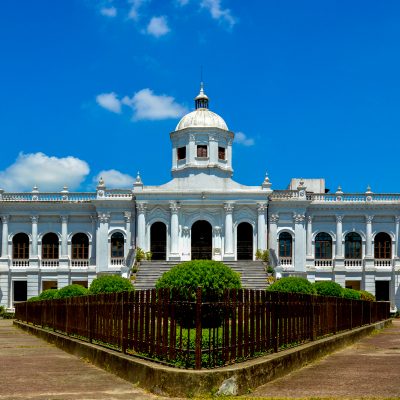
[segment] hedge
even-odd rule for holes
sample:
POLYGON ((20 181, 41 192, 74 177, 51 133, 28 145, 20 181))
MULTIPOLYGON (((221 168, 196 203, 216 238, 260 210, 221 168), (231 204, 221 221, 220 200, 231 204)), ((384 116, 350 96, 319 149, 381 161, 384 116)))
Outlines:
POLYGON ((285 277, 280 279, 268 287, 267 288, 268 291, 284 292, 291 293, 316 294, 316 291, 312 284, 307 279, 299 277, 285 277))

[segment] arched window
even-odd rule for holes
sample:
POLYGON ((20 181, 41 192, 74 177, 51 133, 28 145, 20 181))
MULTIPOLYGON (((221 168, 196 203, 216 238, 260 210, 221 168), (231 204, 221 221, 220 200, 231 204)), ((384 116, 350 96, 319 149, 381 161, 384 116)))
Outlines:
POLYGON ((317 235, 315 239, 315 259, 331 259, 332 257, 332 238, 328 233, 322 232, 318 234, 317 235))
POLYGON ((353 232, 346 234, 345 241, 345 258, 348 259, 361 259, 362 257, 362 241, 361 236, 357 233, 353 232))
POLYGON ((290 233, 286 232, 282 232, 279 236, 279 257, 292 257, 292 236, 290 233))
POLYGON ((72 243, 72 252, 71 250, 72 259, 85 259, 85 260, 89 258, 89 240, 87 235, 83 233, 76 233, 72 238, 71 245, 72 243))
POLYGON ((59 257, 59 240, 58 236, 54 233, 48 233, 43 236, 42 241, 42 259, 58 259, 59 257))
POLYGON ((391 259, 391 239, 390 237, 387 233, 383 232, 379 232, 375 237, 374 244, 374 255, 375 259, 391 259))
POLYGON ((124 257, 124 235, 120 232, 116 232, 112 234, 111 239, 111 257, 114 258, 119 258, 124 257))
POLYGON ((27 234, 23 233, 19 233, 14 236, 12 241, 13 249, 13 259, 29 259, 29 238, 27 234))

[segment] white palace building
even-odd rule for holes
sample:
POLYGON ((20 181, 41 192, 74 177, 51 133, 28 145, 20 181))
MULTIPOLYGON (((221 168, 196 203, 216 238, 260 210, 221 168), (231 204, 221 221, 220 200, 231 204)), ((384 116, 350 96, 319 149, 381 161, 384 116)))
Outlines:
MULTIPOLYGON (((308 276, 309 281, 332 280, 343 286, 367 290, 376 295, 378 300, 391 300, 392 311, 400 306, 400 263, 399 244, 400 222, 400 194, 376 194, 369 189, 364 193, 343 193, 340 188, 334 193, 326 193, 324 179, 293 179, 286 190, 273 190, 267 176, 262 184, 255 186, 244 186, 232 180, 232 144, 234 136, 223 119, 208 109, 208 99, 202 88, 195 100, 195 110, 184 116, 170 135, 172 146, 172 180, 162 186, 145 186, 138 174, 131 190, 109 190, 101 179, 95 192, 70 192, 65 187, 61 192, 43 193, 35 187, 30 193, 10 193, 0 189, 1 241, 0 278, 0 303, 11 309, 15 303, 37 295, 47 288, 60 288, 74 282, 88 286, 98 273, 127 273, 137 248, 153 252, 153 259, 170 265, 182 261, 201 258, 224 261, 233 266, 237 263, 249 268, 255 263, 255 251, 269 249, 278 273, 308 276)), ((151 268, 152 263, 144 263, 140 269, 151 268)))

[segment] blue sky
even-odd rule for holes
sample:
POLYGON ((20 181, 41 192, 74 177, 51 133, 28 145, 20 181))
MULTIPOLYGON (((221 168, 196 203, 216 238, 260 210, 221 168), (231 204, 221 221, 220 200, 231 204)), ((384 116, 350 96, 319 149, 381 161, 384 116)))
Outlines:
POLYGON ((3 144, 0 161, 0 186, 7 190, 30 190, 35 183, 43 190, 60 190, 65 183, 73 190, 92 190, 94 180, 101 173, 109 186, 129 186, 139 169, 145 184, 162 184, 170 179, 171 151, 169 136, 184 112, 193 109, 193 97, 198 93, 201 64, 211 109, 221 115, 233 132, 240 132, 233 152, 234 179, 245 184, 256 185, 261 183, 267 170, 275 189, 284 189, 292 177, 323 178, 333 192, 340 183, 345 192, 363 192, 369 183, 375 192, 399 192, 400 76, 400 1, 264 0, 255 1, 222 0, 3 0, 0 12, 0 131, 3 144))

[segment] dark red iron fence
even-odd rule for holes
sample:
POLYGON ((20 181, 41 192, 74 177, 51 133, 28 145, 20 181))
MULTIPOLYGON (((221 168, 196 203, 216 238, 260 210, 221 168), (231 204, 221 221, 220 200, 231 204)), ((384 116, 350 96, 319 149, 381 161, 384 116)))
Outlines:
POLYGON ((270 352, 274 352, 328 335, 366 325, 390 318, 390 302, 373 302, 329 297, 250 290, 226 290, 222 296, 211 296, 215 301, 202 301, 202 290, 200 288, 184 299, 168 290, 149 290, 20 303, 16 304, 16 319, 118 350, 127 354, 132 354, 187 368, 211 368, 236 362, 270 352))

